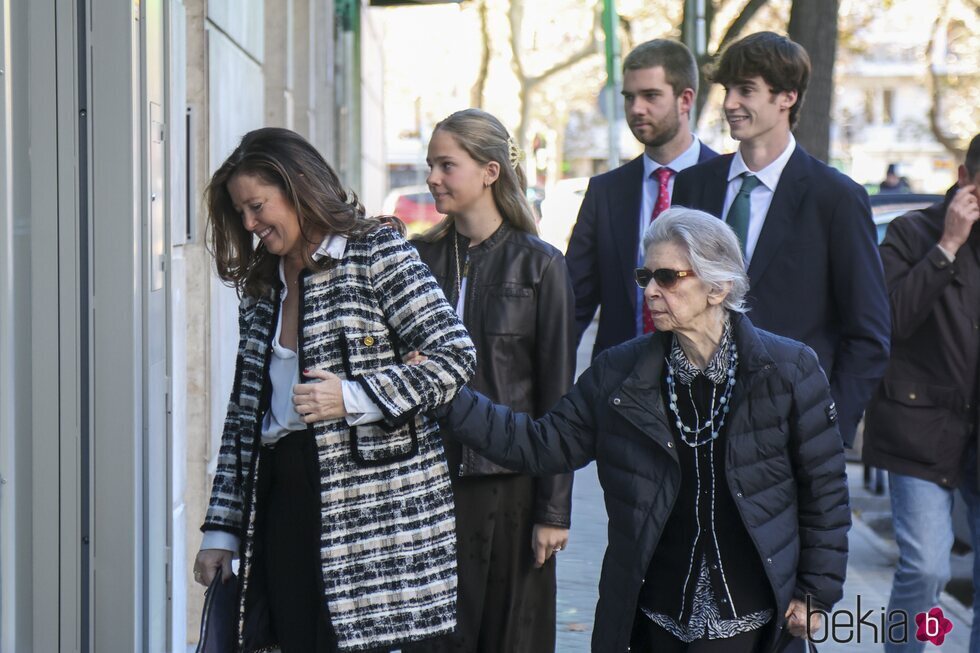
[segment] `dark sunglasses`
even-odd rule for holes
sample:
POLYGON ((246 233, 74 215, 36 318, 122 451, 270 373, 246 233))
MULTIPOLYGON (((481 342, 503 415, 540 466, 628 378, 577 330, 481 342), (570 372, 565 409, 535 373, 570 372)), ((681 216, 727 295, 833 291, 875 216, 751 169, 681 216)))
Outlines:
POLYGON ((689 276, 694 276, 694 270, 677 270, 662 268, 652 271, 646 268, 637 268, 634 272, 635 280, 638 286, 642 288, 646 288, 650 281, 654 280, 660 288, 669 289, 676 285, 679 279, 689 276))

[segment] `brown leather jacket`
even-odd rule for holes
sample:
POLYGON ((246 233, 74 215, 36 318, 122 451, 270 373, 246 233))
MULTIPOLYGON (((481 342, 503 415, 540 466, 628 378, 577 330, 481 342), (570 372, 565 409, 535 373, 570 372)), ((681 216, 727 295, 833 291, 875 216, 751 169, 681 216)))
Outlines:
MULTIPOLYGON (((463 321, 477 349, 477 370, 469 386, 489 397, 518 411, 540 416, 552 408, 571 386, 574 377, 576 345, 573 292, 563 255, 553 247, 533 236, 514 229, 505 223, 490 237, 470 250, 468 240, 451 229, 446 236, 434 242, 413 241, 423 261, 429 266, 451 305, 458 305, 459 272, 465 267, 466 287, 463 321)), ((534 523, 565 527, 570 526, 572 473, 537 478, 534 512, 534 523)), ((453 477, 515 473, 495 464, 448 437, 445 448, 453 477)))

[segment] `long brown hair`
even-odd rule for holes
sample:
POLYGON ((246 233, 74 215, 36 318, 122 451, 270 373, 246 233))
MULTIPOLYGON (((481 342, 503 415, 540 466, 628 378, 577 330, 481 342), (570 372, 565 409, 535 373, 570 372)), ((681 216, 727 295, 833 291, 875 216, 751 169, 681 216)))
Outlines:
MULTIPOLYGON (((435 126, 433 134, 441 130, 451 135, 459 146, 472 158, 482 165, 495 160, 501 169, 498 177, 491 186, 492 195, 496 207, 503 218, 514 228, 534 235, 538 234, 536 219, 526 196, 527 182, 516 148, 503 124, 493 115, 479 109, 472 108, 453 113, 435 126)), ((454 216, 450 215, 420 237, 423 241, 433 242, 440 239, 446 235, 454 223, 454 216)))
MULTIPOLYGON (((344 186, 335 172, 318 151, 299 134, 283 128, 262 128, 247 133, 233 152, 212 176, 204 195, 208 212, 207 229, 207 247, 214 259, 219 277, 242 295, 257 297, 266 296, 280 285, 277 268, 279 257, 268 252, 244 227, 241 215, 235 209, 227 187, 230 180, 238 174, 254 175, 265 183, 278 187, 297 215, 302 239, 309 244, 318 244, 327 234, 341 234, 351 238, 362 235, 386 223, 404 233, 404 225, 394 217, 367 217, 365 210, 355 194, 344 186)), ((304 268, 317 271, 333 264, 331 260, 314 261, 308 248, 304 248, 304 268)))

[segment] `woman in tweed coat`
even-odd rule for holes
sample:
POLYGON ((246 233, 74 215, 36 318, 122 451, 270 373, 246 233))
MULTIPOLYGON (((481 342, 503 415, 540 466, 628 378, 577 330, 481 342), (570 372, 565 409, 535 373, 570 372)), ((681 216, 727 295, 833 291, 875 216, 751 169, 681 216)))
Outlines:
POLYGON ((442 441, 428 412, 448 401, 471 376, 475 362, 473 344, 426 267, 393 223, 364 216, 364 210, 317 151, 300 136, 288 130, 267 128, 250 132, 212 178, 206 193, 209 215, 209 242, 219 276, 241 293, 239 354, 201 547, 194 567, 197 580, 207 586, 217 573, 230 580, 232 555, 242 556, 238 643, 241 651, 323 652, 385 649, 447 633, 455 627, 456 561, 452 498, 442 441), (425 360, 409 366, 401 361, 411 351, 423 352, 425 360))

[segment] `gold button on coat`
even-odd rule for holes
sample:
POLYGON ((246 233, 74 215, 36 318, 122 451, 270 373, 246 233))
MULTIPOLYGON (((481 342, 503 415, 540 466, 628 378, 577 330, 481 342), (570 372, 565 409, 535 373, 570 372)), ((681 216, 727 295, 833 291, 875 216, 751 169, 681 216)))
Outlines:
POLYGON ((909 398, 910 400, 914 400, 918 397, 917 396, 914 392, 909 394, 909 398))
POLYGON ((375 339, 371 336, 367 336, 363 338, 363 344, 366 346, 373 346, 375 342, 375 339))

